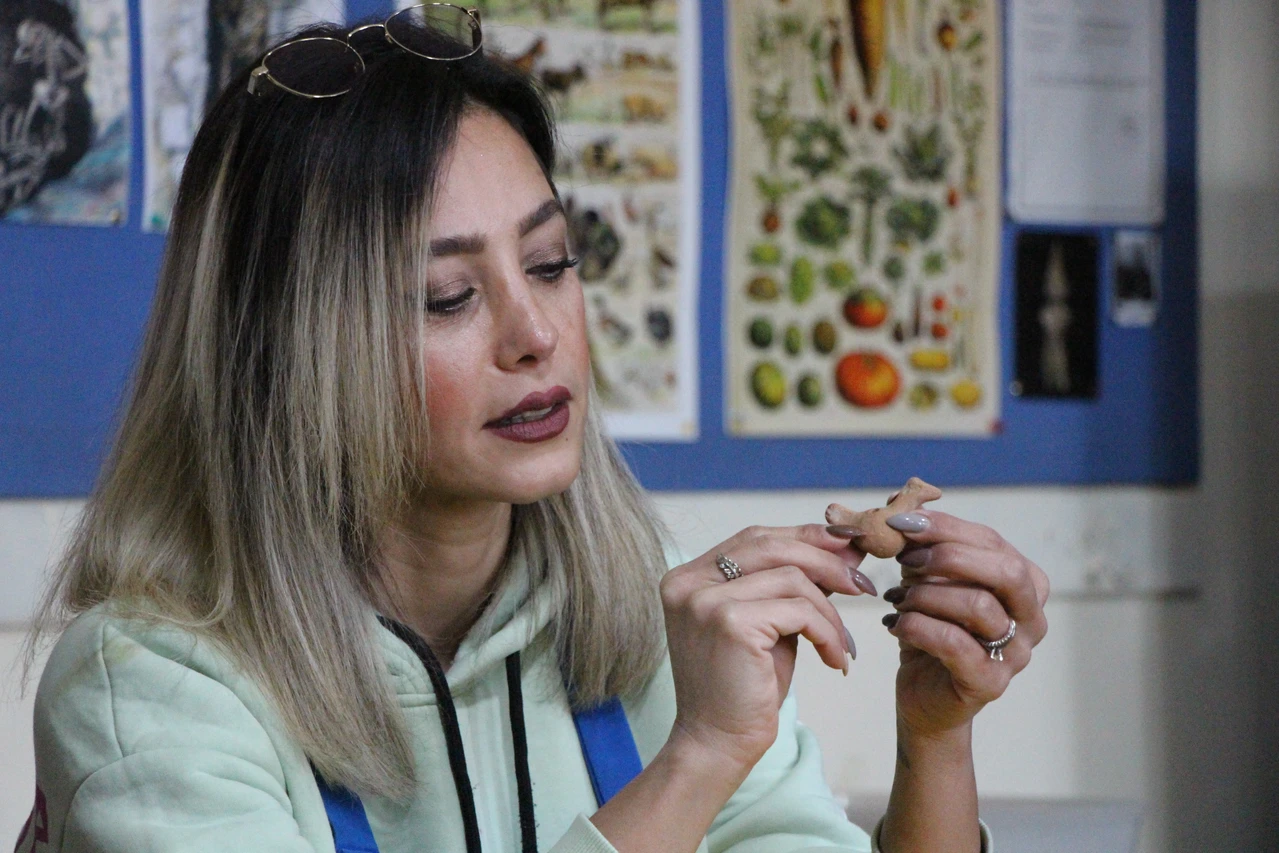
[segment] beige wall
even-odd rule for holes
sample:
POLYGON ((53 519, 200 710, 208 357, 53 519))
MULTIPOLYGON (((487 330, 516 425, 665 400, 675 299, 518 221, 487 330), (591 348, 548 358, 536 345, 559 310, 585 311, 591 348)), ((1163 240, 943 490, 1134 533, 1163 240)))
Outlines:
MULTIPOLYGON (((1272 0, 1214 0, 1200 4, 1201 355, 1204 450, 1202 486, 1190 494, 1131 489, 1107 516, 1116 541, 1138 538, 1136 572, 1198 581, 1198 598, 1163 600, 1150 596, 1059 596, 1048 608, 1053 631, 1008 696, 982 714, 976 731, 980 784, 986 793, 1033 796, 1124 796, 1147 801, 1151 816, 1143 846, 1146 853, 1268 850, 1279 837, 1274 805, 1279 799, 1279 757, 1272 732, 1279 702, 1279 576, 1273 568, 1279 549, 1279 503, 1270 484, 1279 472, 1279 167, 1279 15, 1272 0)), ((893 763, 891 693, 895 650, 878 621, 886 605, 851 600, 840 605, 859 644, 860 658, 848 680, 819 669, 811 652, 803 656, 797 686, 804 716, 823 740, 831 784, 848 793, 883 791, 893 763)), ((796 506, 824 495, 662 495, 664 509, 691 552, 747 523, 771 521, 779 505, 796 506)), ((0 849, 17 834, 31 796, 30 701, 13 699, 7 675, 0 696, 0 849)), ((1088 542, 1096 518, 1084 513, 1060 522, 1061 495, 1051 489, 1014 490, 1044 517, 1001 527, 1014 543, 1031 531, 1058 530, 1068 539, 1088 542)), ((16 523, 30 505, 0 504, 1 555, 14 556, 16 523)), ((1067 502, 1088 507, 1115 499, 1107 490, 1068 490, 1067 502)), ((14 658, 19 634, 0 631, 0 673, 14 658)), ((1058 573, 1078 573, 1079 566, 1062 565, 1058 573)), ((982 495, 961 493, 964 505, 982 495)))

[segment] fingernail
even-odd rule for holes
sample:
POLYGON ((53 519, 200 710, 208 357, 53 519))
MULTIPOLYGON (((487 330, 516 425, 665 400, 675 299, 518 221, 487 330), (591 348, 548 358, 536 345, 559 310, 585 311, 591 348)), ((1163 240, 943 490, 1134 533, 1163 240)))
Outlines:
POLYGON ((856 646, 853 637, 846 627, 843 628, 848 656, 851 660, 856 660, 856 646))
POLYGON ((850 576, 854 584, 864 593, 874 596, 878 595, 877 590, 872 581, 863 573, 855 568, 849 567, 850 576))
POLYGON ((906 591, 903 587, 897 586, 886 591, 883 596, 884 600, 894 605, 902 603, 906 596, 906 591))
POLYGON ((881 623, 887 628, 891 630, 895 627, 901 615, 897 613, 891 613, 884 616, 881 623))
POLYGON ((846 525, 829 525, 825 528, 829 534, 838 538, 846 538, 851 539, 863 535, 863 531, 857 529, 846 525))
POLYGON ((931 548, 914 548, 902 552, 896 558, 900 565, 917 568, 924 566, 930 558, 931 552, 931 548))
POLYGON ((925 516, 916 512, 902 513, 889 517, 885 522, 891 527, 900 532, 909 533, 916 533, 924 531, 929 525, 929 519, 925 516))

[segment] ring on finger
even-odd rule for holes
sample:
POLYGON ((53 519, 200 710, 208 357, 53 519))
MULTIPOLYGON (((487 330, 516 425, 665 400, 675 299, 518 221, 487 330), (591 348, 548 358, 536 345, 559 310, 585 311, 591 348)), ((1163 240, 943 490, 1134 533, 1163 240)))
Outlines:
POLYGON ((988 652, 991 660, 1000 661, 1004 661, 1003 649, 1012 641, 1016 634, 1016 621, 1010 618, 1010 625, 1005 635, 994 641, 987 641, 977 637, 978 641, 988 652))
POLYGON ((717 553, 715 559, 716 565, 724 576, 727 582, 742 577, 742 572, 738 564, 733 560, 722 553, 717 553))

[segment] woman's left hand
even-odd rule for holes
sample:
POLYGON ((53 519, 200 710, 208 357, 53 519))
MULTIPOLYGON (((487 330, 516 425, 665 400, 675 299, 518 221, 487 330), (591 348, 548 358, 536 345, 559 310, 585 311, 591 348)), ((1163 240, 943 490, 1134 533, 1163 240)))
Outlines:
POLYGON ((1046 574, 992 529, 936 511, 922 510, 891 518, 890 523, 908 538, 908 546, 897 558, 902 566, 903 583, 884 595, 899 611, 884 619, 891 633, 899 639, 901 651, 896 687, 899 724, 915 735, 940 736, 967 725, 981 708, 1004 693, 1013 676, 1027 666, 1034 648, 1048 631, 1043 608, 1050 590, 1046 574), (994 641, 1004 637, 1015 619, 1015 636, 1002 650, 1003 660, 995 660, 980 641, 994 641))

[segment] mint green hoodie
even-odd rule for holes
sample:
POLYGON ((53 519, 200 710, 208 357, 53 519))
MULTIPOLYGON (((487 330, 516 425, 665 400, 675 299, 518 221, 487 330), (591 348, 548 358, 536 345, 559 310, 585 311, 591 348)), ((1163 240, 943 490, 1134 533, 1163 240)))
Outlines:
MULTIPOLYGON (((17 853, 198 851, 334 851, 331 830, 310 764, 259 689, 223 655, 191 632, 120 618, 101 605, 75 619, 58 642, 40 679, 35 710, 37 805, 17 845, 17 853)), ((518 815, 504 659, 521 649, 525 714, 539 849, 553 853, 614 853, 614 849, 587 818, 597 807, 553 651, 544 630, 551 615, 545 596, 511 594, 497 602, 496 629, 483 640, 465 640, 446 676, 459 717, 484 848, 489 853, 519 850, 518 815)), ((782 707, 778 739, 715 820, 700 850, 745 853, 811 850, 870 851, 868 834, 848 822, 823 780, 816 740, 796 719, 793 698, 782 707)), ((465 849, 462 819, 445 749, 436 700, 426 670, 410 647, 379 624, 377 638, 416 753, 418 791, 407 805, 367 796, 364 803, 381 853, 458 853, 465 849)), ((669 663, 665 661, 642 695, 624 705, 643 762, 650 762, 668 737, 676 709, 669 663)))

